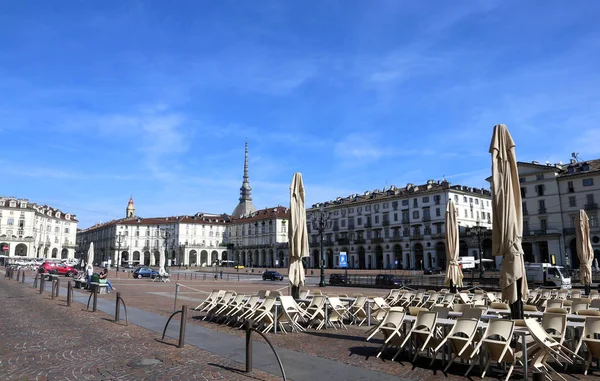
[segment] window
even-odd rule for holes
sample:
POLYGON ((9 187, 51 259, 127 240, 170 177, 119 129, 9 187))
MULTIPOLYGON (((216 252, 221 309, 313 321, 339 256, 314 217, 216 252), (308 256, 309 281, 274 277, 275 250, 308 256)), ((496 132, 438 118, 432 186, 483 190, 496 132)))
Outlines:
POLYGON ((459 202, 459 198, 458 195, 454 195, 454 199, 455 203, 458 203, 459 202))
POLYGON ((468 198, 465 196, 463 196, 463 200, 466 204, 468 202, 468 198))
POLYGON ((526 198, 527 189, 526 187, 522 187, 520 188, 521 196, 522 198, 526 198))
POLYGON ((426 196, 422 198, 422 202, 424 203, 428 203, 429 201, 429 196, 426 196))
POLYGON ((8 225, 12 225, 10 226, 14 225, 14 218, 8 218, 8 225))
POLYGON ((136 230, 135 235, 137 237, 139 237, 139 232, 140 231, 136 230))
POLYGON ((402 200, 402 206, 408 206, 409 202, 409 201, 405 199, 406 200, 402 200))
POLYGON ((542 180, 544 179, 544 175, 542 174, 537 174, 536 176, 536 180, 542 180))
POLYGON ((60 232, 60 228, 58 227, 55 228, 55 233, 59 233, 60 232))
POLYGON ((390 204, 386 203, 383 203, 383 209, 388 209, 388 205, 390 204))
POLYGON ((425 208, 424 210, 423 208, 423 218, 426 219, 430 219, 430 210, 429 208, 425 208))
POLYGON ((539 209, 539 213, 544 213, 546 212, 545 201, 546 200, 538 200, 539 209))
POLYGON ((362 219, 363 218, 359 217, 357 219, 357 225, 362 225, 362 219))
POLYGON ((398 213, 394 213, 393 216, 394 223, 395 222, 399 221, 398 220, 398 213))
POLYGON ((65 229, 65 233, 69 233, 69 229, 67 226, 65 229))
POLYGON ((438 205, 440 204, 441 196, 439 195, 435 195, 433 196, 434 202, 437 206, 438 205))
POLYGON ((419 212, 420 211, 416 210, 414 211, 413 212, 413 219, 418 219, 419 217, 419 212))
POLYGON ((365 211, 370 211, 371 210, 371 206, 369 205, 365 207, 365 211))
POLYGON ((479 212, 478 210, 476 213, 476 218, 479 222, 480 217, 479 212))
POLYGON ((466 209, 464 209, 464 217, 467 218, 468 218, 468 210, 466 209))
POLYGON ((574 193, 574 188, 573 181, 568 181, 567 186, 568 184, 568 192, 570 193, 574 193))
POLYGON ((375 223, 378 224, 379 222, 379 216, 376 215, 374 218, 375 223))
POLYGON ((540 219, 540 225, 542 231, 543 229, 543 231, 547 230, 547 221, 544 217, 543 219, 540 219))
POLYGON ((569 196, 569 207, 576 207, 576 197, 574 196, 569 196))
POLYGON ((436 217, 440 217, 441 216, 441 212, 440 208, 436 208, 436 217))
POLYGON ((589 207, 593 206, 594 202, 594 194, 587 194, 586 197, 586 203, 588 207, 589 207))
POLYGON ((479 199, 475 199, 475 204, 478 205, 479 205, 479 199))
POLYGON ((470 218, 473 219, 474 218, 474 214, 472 208, 470 211, 470 218))
POLYGON ((341 219, 341 227, 345 227, 346 225, 346 221, 345 219, 341 219))
POLYGON ((586 178, 588 179, 584 179, 583 178, 582 183, 584 187, 593 186, 594 182, 593 184, 593 178, 586 178))
POLYGON ((413 207, 418 207, 418 199, 414 198, 416 199, 413 199, 413 207))
POLYGON ((543 184, 538 184, 540 185, 536 185, 535 188, 538 196, 542 196, 544 195, 545 185, 543 184))
POLYGON ((528 220, 523 220, 523 230, 524 234, 528 234, 529 230, 529 227, 528 220))

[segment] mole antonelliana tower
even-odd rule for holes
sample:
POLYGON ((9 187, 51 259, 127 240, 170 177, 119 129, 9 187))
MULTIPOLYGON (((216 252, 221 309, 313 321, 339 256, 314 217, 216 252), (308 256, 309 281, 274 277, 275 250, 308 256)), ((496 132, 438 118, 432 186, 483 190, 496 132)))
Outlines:
POLYGON ((126 209, 126 218, 131 218, 135 217, 135 211, 134 202, 131 196, 126 209))
POLYGON ((248 167, 248 143, 246 140, 245 147, 245 151, 244 170, 243 181, 242 185, 240 189, 240 194, 239 203, 234 210, 232 214, 233 218, 239 218, 243 216, 243 215, 247 215, 256 211, 256 209, 252 203, 251 191, 252 189, 249 184, 248 167))

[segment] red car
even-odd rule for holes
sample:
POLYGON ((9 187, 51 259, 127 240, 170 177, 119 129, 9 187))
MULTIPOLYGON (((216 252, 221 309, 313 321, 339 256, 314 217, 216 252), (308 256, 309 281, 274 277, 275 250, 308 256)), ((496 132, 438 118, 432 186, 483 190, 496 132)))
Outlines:
POLYGON ((40 273, 51 273, 55 269, 58 275, 64 275, 68 277, 75 276, 78 274, 78 271, 72 267, 68 265, 61 263, 48 262, 44 262, 40 267, 40 273))

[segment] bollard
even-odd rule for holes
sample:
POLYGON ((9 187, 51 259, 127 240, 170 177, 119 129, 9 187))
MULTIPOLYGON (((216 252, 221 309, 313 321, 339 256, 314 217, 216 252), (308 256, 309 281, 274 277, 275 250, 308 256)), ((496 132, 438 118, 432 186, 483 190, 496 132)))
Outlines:
POLYGON ((180 286, 177 282, 176 287, 175 299, 174 306, 174 311, 176 311, 176 307, 177 303, 178 294, 180 286))
POLYGON ((44 291, 45 285, 45 279, 43 275, 41 275, 40 281, 40 285, 39 292, 41 295, 44 291))
POLYGON ((206 280, 206 273, 204 273, 203 276, 203 280, 206 280))
POLYGON ((70 307, 72 299, 72 295, 73 291, 72 289, 72 285, 71 281, 68 281, 67 288, 67 307, 70 307))
POLYGON ((246 338, 246 371, 247 373, 252 372, 252 342, 251 338, 253 321, 249 319, 245 322, 246 338))
POLYGON ((21 270, 19 267, 17 270, 17 282, 20 278, 21 270))
POLYGON ((179 277, 180 275, 178 272, 177 274, 177 281, 179 281, 179 277))
POLYGON ((96 312, 97 310, 97 301, 98 287, 94 287, 93 292, 93 312, 96 312))
POLYGON ((187 319, 187 306, 183 304, 182 309, 182 314, 180 326, 179 345, 178 344, 179 349, 184 347, 185 335, 185 331, 187 319))
POLYGON ((116 296, 116 300, 115 319, 115 323, 118 323, 120 319, 120 302, 121 298, 120 296, 120 292, 117 292, 116 296))
POLYGON ((33 286, 33 288, 37 288, 38 286, 38 281, 39 273, 36 273, 36 275, 34 279, 33 286))
POLYGON ((59 278, 56 278, 55 281, 55 295, 58 299, 59 295, 60 282, 59 278))

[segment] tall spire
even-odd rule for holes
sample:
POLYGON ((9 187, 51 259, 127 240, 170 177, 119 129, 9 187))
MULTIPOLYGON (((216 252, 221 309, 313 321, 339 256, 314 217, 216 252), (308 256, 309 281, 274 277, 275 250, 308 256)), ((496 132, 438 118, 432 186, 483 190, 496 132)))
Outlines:
POLYGON ((242 185, 240 189, 240 194, 239 203, 236 207, 233 213, 233 217, 240 217, 256 211, 256 209, 252 203, 252 199, 251 194, 252 189, 249 183, 248 166, 248 143, 246 139, 245 146, 245 150, 244 169, 243 180, 242 185))

